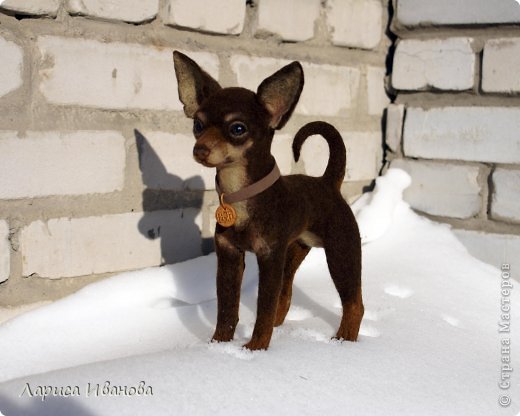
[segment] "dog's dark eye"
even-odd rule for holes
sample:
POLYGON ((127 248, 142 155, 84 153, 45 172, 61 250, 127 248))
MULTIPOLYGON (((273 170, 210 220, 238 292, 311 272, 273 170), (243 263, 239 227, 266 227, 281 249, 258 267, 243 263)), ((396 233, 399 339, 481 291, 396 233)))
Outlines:
POLYGON ((199 135, 204 130, 204 126, 202 122, 198 119, 194 119, 193 128, 193 132, 195 135, 199 135))
POLYGON ((240 137, 247 133, 247 128, 245 124, 241 122, 233 122, 229 127, 229 132, 231 136, 236 137, 240 137))

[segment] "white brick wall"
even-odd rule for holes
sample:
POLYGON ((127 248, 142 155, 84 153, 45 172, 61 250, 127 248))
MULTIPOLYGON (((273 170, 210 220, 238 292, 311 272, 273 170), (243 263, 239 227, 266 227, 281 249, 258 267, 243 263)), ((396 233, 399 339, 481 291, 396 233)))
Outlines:
POLYGON ((305 74, 305 86, 295 112, 306 115, 340 116, 345 114, 346 110, 350 109, 355 105, 358 94, 360 77, 360 72, 357 68, 328 65, 322 65, 307 63, 302 63, 305 74))
POLYGON ((518 75, 520 71, 520 38, 505 38, 503 39, 493 39, 486 42, 484 49, 482 71, 482 90, 488 92, 503 92, 507 93, 514 92, 520 92, 520 78, 518 75))
POLYGON ((0 8, 16 12, 21 14, 34 15, 46 15, 54 17, 56 16, 60 4, 60 0, 5 0, 1 2, 0 8))
MULTIPOLYGON (((353 106, 359 90, 360 71, 356 68, 328 65, 321 65, 302 62, 305 79, 305 85, 299 103, 295 109, 296 113, 307 115, 340 116, 353 106)), ((237 76, 238 84, 243 87, 256 91, 259 84, 267 77, 271 75, 279 69, 291 62, 286 60, 238 55, 230 57, 231 68, 237 76)))
POLYGON ((402 157, 406 160, 391 161, 394 167, 402 166, 412 174, 412 186, 403 194, 415 209, 434 215, 457 218, 456 226, 480 231, 455 230, 472 254, 498 268, 503 262, 516 263, 512 269, 519 269, 520 235, 520 109, 518 103, 520 88, 520 37, 514 28, 520 24, 520 0, 394 0, 395 15, 390 27, 398 39, 394 55, 391 79, 393 89, 397 95, 395 102, 405 104, 405 108, 392 105, 388 107, 386 123, 386 143, 391 151, 388 158, 402 157), (515 235, 489 234, 480 230, 504 230, 515 235))
POLYGON ((23 50, 15 43, 7 40, 0 36, 0 55, 1 59, 0 70, 0 97, 1 97, 18 88, 22 85, 23 57, 23 50))
POLYGON ((121 20, 127 22, 139 23, 153 19, 158 14, 159 0, 67 0, 66 4, 66 8, 69 13, 84 15, 96 18, 111 20, 121 20))
POLYGON ((278 133, 274 137, 271 148, 271 151, 276 160, 277 164, 280 169, 282 175, 288 175, 291 173, 293 160, 294 160, 292 149, 293 136, 288 134, 278 133))
POLYGON ((28 132, 24 138, 17 138, 17 132, 0 132, 0 199, 28 198, 52 195, 71 195, 112 192, 122 189, 124 184, 125 153, 124 138, 121 134, 113 131, 77 131, 69 133, 53 132, 28 132))
POLYGON ((397 18, 400 23, 407 26, 426 25, 459 25, 476 24, 499 23, 516 23, 520 22, 520 8, 515 0, 500 0, 496 1, 484 0, 437 0, 433 1, 429 0, 399 0, 397 3, 397 18))
POLYGON ((8 239, 9 235, 9 227, 6 221, 0 220, 0 283, 8 279, 10 274, 10 244, 8 239))
MULTIPOLYGON (((341 134, 343 138, 347 152, 347 157, 345 181, 354 181, 369 180, 376 177, 381 167, 382 156, 381 143, 381 134, 378 132, 353 132, 343 131, 341 134)), ((301 156, 305 166, 306 173, 311 176, 322 176, 329 159, 329 149, 326 141, 319 136, 312 136, 307 139, 302 149, 301 156)))
POLYGON ((404 90, 418 90, 432 87, 445 90, 464 90, 472 88, 474 84, 475 56, 471 46, 472 38, 451 38, 442 40, 438 39, 428 40, 403 40, 398 43, 394 57, 392 80, 393 88, 404 90))
POLYGON ((215 33, 236 35, 242 32, 244 23, 246 7, 246 2, 242 0, 221 0, 217 1, 205 0, 167 0, 168 12, 165 21, 166 24, 209 32, 215 33))
POLYGON ((203 166, 195 161, 193 157, 193 147, 195 143, 194 137, 181 134, 175 134, 156 131, 142 133, 146 139, 140 158, 140 164, 143 182, 149 189, 177 190, 190 189, 195 190, 214 189, 215 170, 203 166))
POLYGON ((382 132, 341 132, 345 141, 347 156, 345 181, 355 181, 368 180, 376 178, 382 166, 382 132))
POLYGON ((368 110, 368 114, 373 115, 382 116, 384 110, 390 102, 385 90, 385 68, 368 66, 367 71, 367 90, 368 110))
MULTIPOLYGON (((38 46, 42 56, 42 67, 39 72, 40 90, 48 101, 58 104, 117 109, 129 109, 133 108, 163 110, 182 110, 182 105, 178 99, 177 88, 173 66, 172 50, 134 44, 126 44, 117 42, 107 43, 84 39, 72 39, 50 36, 40 36, 38 40, 38 46)), ((219 61, 216 55, 203 52, 188 52, 205 70, 218 79, 219 61)))
POLYGON ((520 276, 518 272, 520 269, 520 256, 517 254, 520 253, 520 237, 516 235, 488 233, 483 232, 455 229, 454 232, 457 237, 466 247, 473 256, 499 269, 505 263, 510 264, 513 278, 520 282, 520 276))
POLYGON ((23 275, 28 276, 35 273, 41 277, 52 278, 69 277, 127 270, 159 265, 163 262, 162 257, 169 263, 183 260, 200 252, 200 216, 196 208, 141 213, 130 213, 73 219, 65 218, 52 219, 46 222, 36 221, 23 228, 20 237, 21 249, 23 253, 23 275), (147 236, 160 236, 152 239, 147 236))
POLYGON ((404 191, 404 198, 413 208, 426 213, 434 215, 458 218, 470 218, 479 213, 481 204, 480 187, 478 180, 479 168, 470 166, 459 166, 442 163, 398 159, 391 162, 391 168, 402 168, 412 176, 412 184, 404 191))
POLYGON ((276 0, 262 0, 258 2, 258 18, 257 33, 268 32, 276 35, 285 40, 292 41, 304 41, 313 38, 314 34, 314 25, 320 14, 320 0, 286 0, 282 1, 276 0))
POLYGON ((397 152, 399 148, 401 142, 405 108, 404 104, 390 104, 388 107, 386 121, 386 135, 385 140, 387 145, 393 152, 397 152))
POLYGON ((491 206, 491 212, 493 217, 497 219, 502 219, 513 222, 520 223, 520 170, 512 170, 497 168, 493 173, 492 178, 494 187, 494 191, 491 206))
POLYGON ((328 12, 327 18, 329 27, 332 32, 332 42, 336 45, 368 49, 372 49, 378 46, 381 39, 383 25, 382 20, 383 8, 380 0, 327 0, 328 12))
POLYGON ((520 163, 520 109, 516 108, 494 107, 446 107, 427 110, 416 108, 408 108, 404 129, 404 151, 407 156, 431 159, 444 159, 504 163, 520 163))

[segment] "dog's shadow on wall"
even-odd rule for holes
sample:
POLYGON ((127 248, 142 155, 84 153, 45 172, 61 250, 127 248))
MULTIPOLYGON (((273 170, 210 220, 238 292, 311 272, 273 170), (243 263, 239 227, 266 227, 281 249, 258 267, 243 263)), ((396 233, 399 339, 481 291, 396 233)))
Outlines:
MULTIPOLYGON (((139 232, 148 239, 160 239, 162 264, 170 264, 208 254, 213 248, 211 242, 201 237, 202 222, 200 217, 203 199, 204 180, 198 175, 185 179, 168 172, 167 168, 150 142, 139 130, 134 130, 142 181, 145 186, 142 195, 143 216, 138 225, 139 232)), ((176 151, 174 142, 172 143, 171 150, 176 151)))
MULTIPOLYGON (((204 183, 202 177, 197 175, 184 179, 174 174, 168 172, 167 168, 147 137, 138 130, 134 131, 142 180, 145 187, 142 194, 143 216, 138 224, 139 232, 148 239, 160 239, 162 265, 175 263, 207 254, 213 250, 213 238, 201 238, 201 227, 200 214, 203 201, 204 183)), ((190 304, 172 297, 168 297, 165 293, 165 298, 161 299, 161 305, 167 304, 173 308, 180 319, 188 330, 201 340, 207 339, 211 330, 207 322, 215 319, 203 306, 199 311, 199 316, 194 317, 191 308, 184 309, 190 304)), ((189 276, 181 273, 172 276, 178 291, 188 297, 197 297, 198 285, 194 284, 198 277, 190 272, 189 276)), ((172 152, 178 151, 174 142, 169 147, 172 152)))

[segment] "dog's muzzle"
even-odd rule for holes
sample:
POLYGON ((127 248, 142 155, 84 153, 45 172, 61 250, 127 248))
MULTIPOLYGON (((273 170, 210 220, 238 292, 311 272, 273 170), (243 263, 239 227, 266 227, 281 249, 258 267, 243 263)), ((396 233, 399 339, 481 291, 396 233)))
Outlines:
POLYGON ((194 146, 193 153, 195 160, 201 163, 205 161, 208 157, 210 153, 210 149, 207 146, 198 144, 194 146))

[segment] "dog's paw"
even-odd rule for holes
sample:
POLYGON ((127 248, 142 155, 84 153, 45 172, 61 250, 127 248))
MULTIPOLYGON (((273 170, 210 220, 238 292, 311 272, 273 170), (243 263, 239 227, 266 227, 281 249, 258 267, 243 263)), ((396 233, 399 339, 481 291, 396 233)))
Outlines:
POLYGON ((268 349, 269 343, 261 342, 256 340, 252 340, 247 343, 248 344, 243 345, 243 348, 251 351, 266 350, 268 349))
POLYGON ((211 340, 211 342, 228 342, 233 340, 233 334, 225 333, 221 333, 220 331, 216 331, 212 337, 211 340))
POLYGON ((356 342, 358 339, 358 330, 351 329, 347 328, 340 328, 334 337, 332 337, 332 340, 343 342, 343 341, 356 342))
POLYGON ((357 342, 357 335, 354 339, 353 335, 348 338, 341 336, 336 335, 332 337, 331 336, 331 341, 335 343, 341 343, 339 344, 346 342, 357 342))

